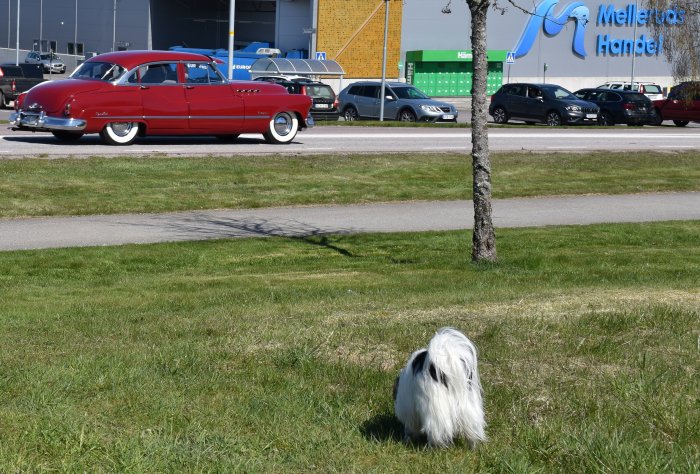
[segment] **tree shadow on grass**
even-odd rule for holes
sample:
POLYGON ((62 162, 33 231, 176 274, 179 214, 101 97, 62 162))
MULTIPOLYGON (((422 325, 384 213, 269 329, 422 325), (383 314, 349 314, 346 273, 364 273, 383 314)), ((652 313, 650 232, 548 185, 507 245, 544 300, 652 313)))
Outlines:
POLYGON ((382 413, 374 416, 361 425, 360 431, 365 438, 369 440, 382 442, 387 441, 402 442, 403 438, 403 426, 393 414, 389 413, 382 413))

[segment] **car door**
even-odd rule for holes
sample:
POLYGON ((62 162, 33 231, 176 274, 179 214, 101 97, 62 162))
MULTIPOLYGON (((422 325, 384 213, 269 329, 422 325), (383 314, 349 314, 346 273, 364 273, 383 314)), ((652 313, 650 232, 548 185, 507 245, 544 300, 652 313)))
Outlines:
POLYGON ((364 85, 361 90, 359 95, 357 97, 358 112, 360 116, 375 118, 379 116, 379 94, 380 90, 378 85, 364 85))
POLYGON ((174 62, 149 64, 139 67, 135 73, 127 79, 127 83, 139 86, 143 116, 149 133, 162 133, 171 134, 188 129, 188 109, 182 84, 178 83, 177 77, 178 63, 174 62))
POLYGON ((523 112, 523 117, 534 120, 539 121, 543 120, 547 111, 546 108, 547 107, 544 101, 544 93, 539 87, 530 85, 525 88, 525 98, 523 104, 524 105, 523 112))
POLYGON ((525 96, 527 92, 527 86, 523 84, 514 84, 506 90, 506 97, 505 101, 508 115, 512 118, 517 119, 529 119, 531 115, 528 111, 528 106, 529 104, 525 96))
MULTIPOLYGON (((245 106, 241 94, 236 92, 213 64, 205 62, 184 63, 185 88, 184 87, 189 117, 189 128, 211 133, 235 133, 242 128, 245 120, 245 106)), ((247 93, 254 94, 254 87, 247 93)))
MULTIPOLYGON (((384 110, 384 119, 390 118, 392 119, 398 117, 399 109, 402 104, 395 92, 387 85, 385 85, 384 110)), ((380 110, 377 110, 377 118, 380 114, 380 110)))

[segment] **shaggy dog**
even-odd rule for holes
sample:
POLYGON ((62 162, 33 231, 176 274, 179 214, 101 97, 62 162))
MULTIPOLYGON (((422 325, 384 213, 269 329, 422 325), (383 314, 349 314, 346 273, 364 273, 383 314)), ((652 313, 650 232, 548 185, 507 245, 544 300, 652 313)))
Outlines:
POLYGON ((427 349, 421 349, 413 353, 399 375, 394 386, 395 416, 403 423, 405 431, 405 441, 426 439, 430 446, 444 447, 452 444, 455 438, 465 438, 473 449, 477 442, 486 440, 482 394, 477 365, 477 351, 475 346, 465 335, 453 328, 442 328, 432 337, 427 349))

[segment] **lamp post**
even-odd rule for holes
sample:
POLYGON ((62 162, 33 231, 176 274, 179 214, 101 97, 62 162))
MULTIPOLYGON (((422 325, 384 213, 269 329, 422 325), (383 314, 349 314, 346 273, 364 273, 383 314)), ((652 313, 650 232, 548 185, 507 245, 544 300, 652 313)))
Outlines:
POLYGON ((638 0, 635 0, 635 8, 633 18, 634 16, 634 29, 632 47, 632 58, 631 71, 630 90, 633 90, 634 79, 635 75, 635 70, 636 48, 637 35, 638 13, 638 0))
POLYGON ((39 53, 43 53, 43 4, 43 0, 40 0, 40 13, 39 18, 40 16, 39 35, 39 53))
POLYGON ((228 63, 227 76, 230 81, 233 77, 234 45, 234 38, 235 30, 234 32, 235 20, 235 0, 230 0, 229 11, 229 27, 228 50, 228 63))
POLYGON ((382 71, 382 76, 380 94, 380 121, 384 121, 384 112, 385 92, 386 70, 387 42, 388 31, 389 9, 389 0, 385 0, 386 9, 385 10, 385 18, 384 41, 383 48, 382 71))
MULTIPOLYGON (((77 46, 77 42, 78 20, 78 0, 75 0, 75 7, 74 28, 74 37, 73 52, 76 57, 78 55, 77 46)), ((76 60, 77 62, 77 57, 76 60)))
POLYGON ((20 17, 20 10, 21 0, 17 0, 17 11, 16 44, 16 64, 18 67, 19 63, 19 41, 20 35, 19 37, 20 17))
POLYGON ((112 51, 116 51, 116 18, 117 4, 117 0, 113 0, 113 30, 112 47, 112 51))

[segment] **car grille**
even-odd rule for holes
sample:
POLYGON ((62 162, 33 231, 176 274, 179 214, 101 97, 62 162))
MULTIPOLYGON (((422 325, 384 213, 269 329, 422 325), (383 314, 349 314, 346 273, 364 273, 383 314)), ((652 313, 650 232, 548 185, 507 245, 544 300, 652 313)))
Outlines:
POLYGON ((582 107, 582 112, 585 113, 597 113, 599 112, 599 108, 597 107, 582 107))
POLYGON ((440 107, 440 109, 442 112, 449 113, 451 112, 451 109, 448 107, 440 107))

